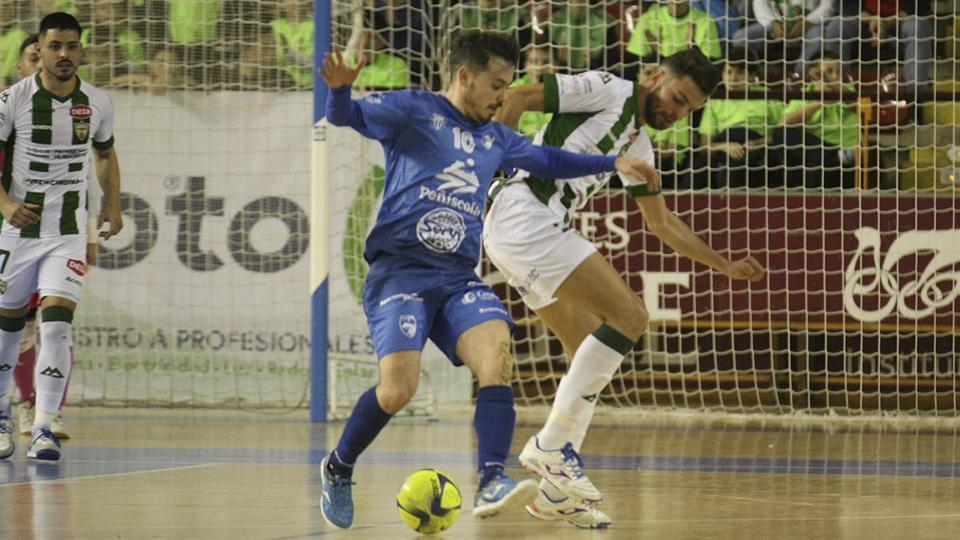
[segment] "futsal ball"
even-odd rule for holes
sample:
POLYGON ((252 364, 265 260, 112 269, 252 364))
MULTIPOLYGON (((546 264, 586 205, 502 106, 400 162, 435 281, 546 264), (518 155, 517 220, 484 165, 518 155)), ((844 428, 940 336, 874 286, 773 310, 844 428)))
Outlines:
POLYGON ((406 525, 416 532, 428 534, 436 533, 450 528, 460 515, 461 501, 461 493, 449 475, 438 469, 431 468, 418 470, 407 477, 401 486, 396 497, 398 511, 406 525))

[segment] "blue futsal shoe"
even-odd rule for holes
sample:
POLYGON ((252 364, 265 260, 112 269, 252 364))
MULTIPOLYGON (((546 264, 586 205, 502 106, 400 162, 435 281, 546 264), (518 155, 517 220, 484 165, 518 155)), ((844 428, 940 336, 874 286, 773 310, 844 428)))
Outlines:
POLYGON ((513 509, 522 508, 533 500, 538 492, 538 484, 533 480, 529 479, 517 482, 502 472, 492 478, 477 491, 475 498, 473 516, 479 518, 488 518, 513 509))
POLYGON ((333 526, 344 529, 349 528, 352 524, 354 512, 354 507, 352 499, 352 481, 348 478, 329 473, 327 466, 330 457, 329 453, 321 462, 321 475, 323 486, 321 506, 322 515, 327 523, 333 526))
POLYGON ((58 438, 47 428, 41 428, 34 432, 34 437, 28 448, 27 457, 40 460, 49 461, 56 461, 60 459, 60 452, 61 444, 58 438))

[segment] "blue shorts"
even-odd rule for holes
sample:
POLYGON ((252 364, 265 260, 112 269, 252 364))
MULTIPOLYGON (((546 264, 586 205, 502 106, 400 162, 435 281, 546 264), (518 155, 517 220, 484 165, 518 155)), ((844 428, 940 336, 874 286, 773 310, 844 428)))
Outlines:
POLYGON ((509 325, 511 333, 515 327, 513 320, 498 296, 470 270, 439 270, 435 268, 408 266, 397 268, 391 265, 374 263, 366 281, 364 295, 364 308, 378 359, 403 349, 422 351, 428 337, 458 367, 463 361, 456 356, 457 341, 464 332, 488 320, 503 320, 509 325))

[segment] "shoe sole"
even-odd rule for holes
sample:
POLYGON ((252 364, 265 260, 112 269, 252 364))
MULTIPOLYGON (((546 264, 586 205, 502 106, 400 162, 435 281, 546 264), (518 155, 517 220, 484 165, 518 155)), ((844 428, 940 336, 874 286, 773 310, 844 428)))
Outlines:
POLYGON ((29 458, 45 461, 58 461, 60 458, 60 452, 56 450, 50 449, 47 449, 36 452, 29 451, 26 456, 29 458))
MULTIPOLYGON (((345 526, 340 525, 334 522, 328 517, 324 508, 322 490, 321 492, 321 501, 320 508, 322 516, 328 525, 341 529, 349 529, 352 523, 345 526)), ((321 482, 324 487, 327 483, 327 475, 326 466, 328 462, 328 457, 325 457, 321 462, 320 466, 321 468, 321 482)))
POLYGON ((538 482, 528 479, 517 483, 516 487, 500 500, 494 503, 489 503, 479 506, 475 506, 472 512, 474 517, 483 519, 495 516, 501 513, 525 506, 531 502, 536 496, 538 491, 538 482))
POLYGON ((521 456, 517 459, 523 467, 530 472, 545 480, 567 496, 578 500, 582 500, 591 503, 601 503, 603 499, 598 490, 596 495, 589 494, 577 489, 571 485, 561 485, 554 481, 551 474, 547 471, 544 465, 537 460, 521 456))
POLYGON ((64 432, 53 431, 52 433, 59 439, 62 440, 70 439, 70 435, 64 432))
POLYGON ((3 455, 0 455, 0 459, 4 459, 8 458, 14 454, 16 446, 11 442, 11 446, 9 452, 3 455))
POLYGON ((583 525, 571 520, 566 519, 560 516, 550 516, 542 514, 535 510, 531 509, 531 505, 526 505, 525 509, 532 518, 543 521, 563 521, 581 529, 593 530, 594 529, 608 529, 612 523, 612 521, 593 525, 583 525))

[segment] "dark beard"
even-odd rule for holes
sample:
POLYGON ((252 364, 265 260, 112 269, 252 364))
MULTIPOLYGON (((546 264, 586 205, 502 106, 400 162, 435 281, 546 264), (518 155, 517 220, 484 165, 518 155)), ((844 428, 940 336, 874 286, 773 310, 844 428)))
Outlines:
POLYGON ((660 121, 660 116, 657 111, 659 103, 659 99, 652 94, 647 96, 645 106, 644 115, 647 125, 658 130, 662 130, 670 127, 670 124, 660 121))

